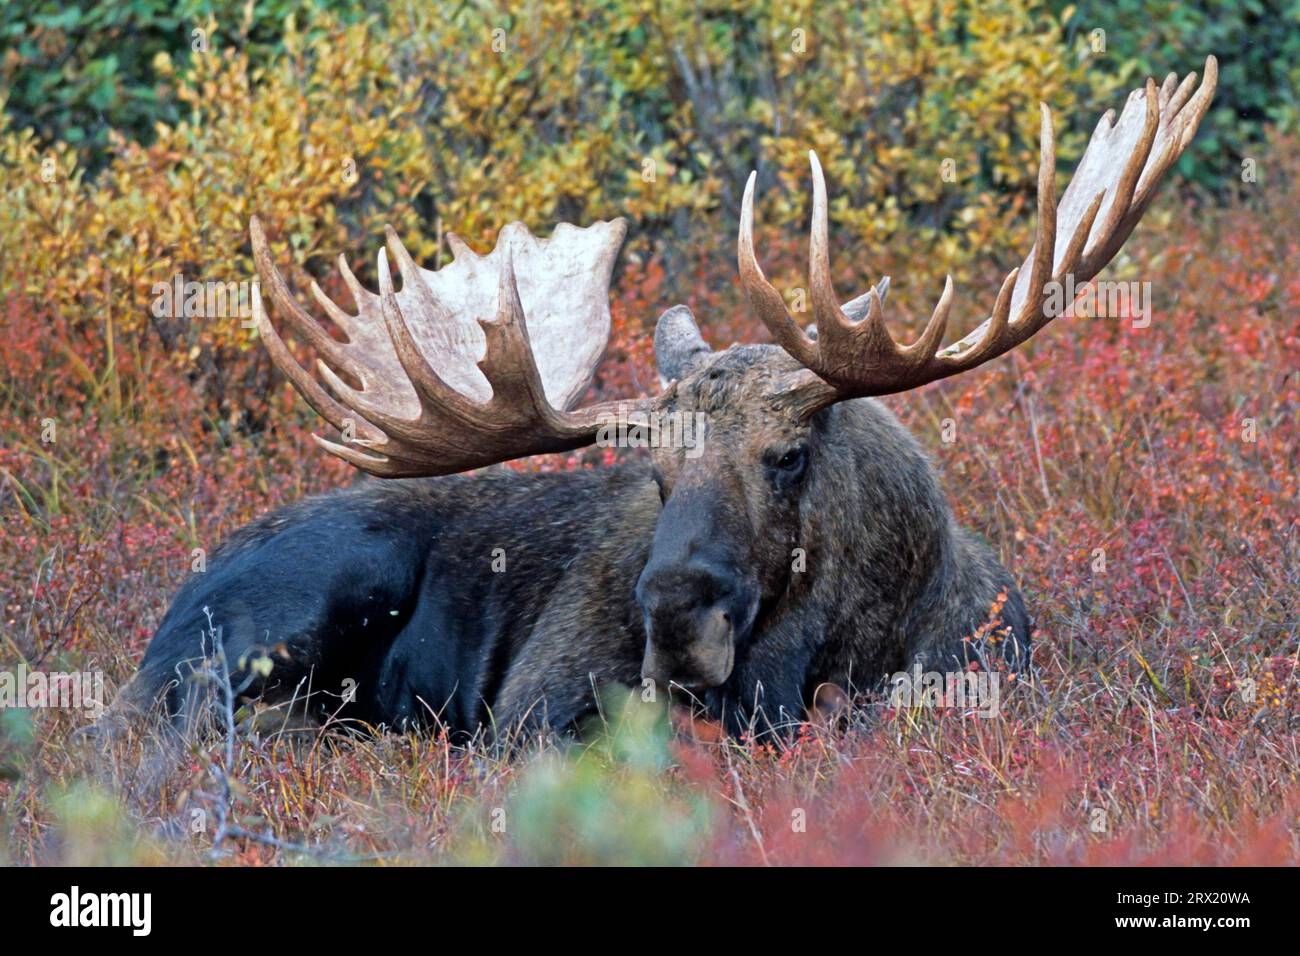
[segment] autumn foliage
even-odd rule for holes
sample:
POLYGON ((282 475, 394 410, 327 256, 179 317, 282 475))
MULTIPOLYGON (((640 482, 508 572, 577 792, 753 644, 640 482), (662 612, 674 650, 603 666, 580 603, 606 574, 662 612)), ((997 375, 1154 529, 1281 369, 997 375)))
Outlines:
MULTIPOLYGON (((628 216, 631 236, 613 288, 614 337, 593 389, 613 397, 656 388, 649 333, 663 307, 689 302, 715 347, 767 336, 745 312, 734 273, 735 218, 745 174, 758 167, 764 195, 759 245, 768 275, 783 290, 805 285, 808 148, 818 149, 831 184, 836 286, 846 292, 890 273, 895 330, 915 335, 949 271, 959 286, 954 317, 964 334, 985 315, 1001 273, 1030 243, 1039 98, 1055 109, 1064 172, 1101 111, 1122 96, 1105 61, 1069 39, 1060 21, 1029 2, 782 5, 779 13, 752 13, 751 4, 626 1, 575 23, 566 3, 534 2, 507 21, 472 6, 449 19, 406 4, 387 21, 289 23, 278 55, 256 63, 214 23, 209 54, 154 60, 181 117, 144 140, 114 135, 106 167, 89 176, 76 148, 0 121, 0 522, 0 666, 105 671, 111 688, 127 680, 176 588, 201 554, 258 513, 354 479, 309 441, 315 422, 239 319, 156 316, 154 284, 182 276, 226 282, 253 278, 246 221, 260 214, 293 281, 340 291, 331 261, 343 251, 366 282, 387 222, 424 263, 444 257, 447 230, 482 248, 513 218, 543 233, 556 221, 628 216)), ((124 786, 73 737, 82 713, 0 710, 0 862, 287 862, 309 856, 401 862, 1004 863, 1291 863, 1300 855, 1300 240, 1300 139, 1274 131, 1256 181, 1224 199, 1173 181, 1105 277, 1151 283, 1152 320, 1062 318, 1008 359, 887 402, 933 454, 959 519, 986 536, 1018 578, 1039 625, 1034 673, 1006 690, 1001 718, 895 707, 868 695, 841 724, 810 724, 788 745, 725 740, 712 728, 612 699, 584 746, 542 741, 515 759, 430 737, 240 739, 232 767, 215 742, 145 791, 124 786), (237 782, 235 812, 265 837, 213 845, 174 821, 223 775, 237 782)), ((612 453, 595 449, 519 467, 597 467, 612 453)))

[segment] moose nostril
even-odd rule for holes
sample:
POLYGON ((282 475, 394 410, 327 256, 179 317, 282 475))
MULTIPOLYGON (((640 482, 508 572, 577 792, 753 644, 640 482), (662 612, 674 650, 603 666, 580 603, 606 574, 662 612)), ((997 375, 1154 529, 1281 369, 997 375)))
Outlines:
POLYGON ((683 607, 721 604, 729 600, 736 589, 736 581, 729 567, 710 561, 693 560, 681 563, 652 565, 643 572, 636 589, 636 598, 643 609, 649 611, 658 605, 668 610, 683 607))

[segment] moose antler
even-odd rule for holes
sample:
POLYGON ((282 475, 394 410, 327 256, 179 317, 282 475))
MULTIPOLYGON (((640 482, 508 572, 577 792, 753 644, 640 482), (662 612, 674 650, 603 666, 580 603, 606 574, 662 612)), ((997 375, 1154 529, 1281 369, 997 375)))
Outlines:
POLYGON ((1048 284, 1072 275, 1077 286, 1091 280, 1114 256, 1149 206, 1159 182, 1190 142, 1213 97, 1217 78, 1217 61, 1208 56, 1203 81, 1193 96, 1195 72, 1179 83, 1171 73, 1158 92, 1153 80, 1131 94, 1117 123, 1111 110, 1100 121, 1058 207, 1055 198, 1055 150, 1050 110, 1042 104, 1037 239, 1021 267, 1011 271, 1001 285, 990 317, 958 342, 940 350, 951 306, 953 287, 950 275, 923 333, 911 346, 899 346, 884 326, 881 291, 875 288, 842 309, 830 278, 826 184, 817 156, 810 152, 814 192, 810 246, 810 292, 817 337, 815 341, 796 325, 779 293, 765 278, 753 250, 753 197, 756 175, 752 172, 744 193, 738 241, 738 267, 749 302, 780 345, 811 372, 801 402, 810 411, 849 398, 897 393, 970 369, 1005 353, 1030 338, 1056 316, 1044 310, 1048 284))
POLYGON ((349 315, 312 283, 312 294, 349 340, 334 339, 293 297, 273 261, 260 222, 254 216, 249 227, 259 274, 281 314, 319 353, 317 367, 330 392, 297 363, 267 317, 259 295, 253 296, 255 322, 272 358, 312 407, 360 448, 313 436, 322 448, 381 478, 449 474, 529 455, 570 450, 592 443, 602 423, 646 402, 605 403, 568 411, 582 396, 603 353, 609 335, 608 282, 626 230, 622 219, 581 229, 561 223, 550 240, 536 240, 520 222, 503 228, 493 253, 479 257, 454 235, 447 235, 455 260, 437 272, 418 268, 391 228, 387 230, 388 245, 402 276, 402 290, 395 293, 384 249, 378 255, 379 296, 363 288, 340 255, 339 270, 357 305, 358 315, 349 315))

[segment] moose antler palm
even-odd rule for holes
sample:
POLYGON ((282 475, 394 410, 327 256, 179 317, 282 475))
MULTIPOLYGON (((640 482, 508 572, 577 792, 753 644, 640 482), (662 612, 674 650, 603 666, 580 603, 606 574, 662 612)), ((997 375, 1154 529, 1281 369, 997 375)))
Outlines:
POLYGON ((519 223, 503 229, 494 253, 480 258, 451 234, 454 262, 436 273, 418 268, 391 228, 386 237, 403 279, 402 292, 395 293, 384 249, 378 257, 379 296, 364 290, 340 255, 339 268, 360 312, 352 317, 312 284, 314 297, 350 339, 346 344, 334 339, 296 302, 274 264, 260 223, 254 217, 250 232, 259 272, 278 308, 319 353, 318 368, 333 397, 296 362, 254 297, 254 317, 270 355, 317 412, 367 452, 315 436, 322 448, 381 478, 449 474, 529 455, 570 450, 591 443, 601 422, 617 414, 619 403, 605 403, 568 411, 585 390, 603 352, 609 328, 607 281, 626 228, 621 220, 580 229, 562 223, 551 240, 537 240, 519 223), (522 296, 516 258, 529 264, 522 296), (360 383, 358 389, 342 379, 336 369, 360 383))
MULTIPOLYGON (((322 447, 368 472, 385 477, 447 474, 533 454, 568 450, 592 443, 602 425, 620 412, 642 413, 653 407, 655 399, 574 408, 590 381, 609 337, 608 281, 625 230, 622 219, 581 229, 561 223, 551 240, 539 241, 517 222, 503 229, 493 254, 478 257, 455 237, 448 237, 456 259, 436 273, 418 268, 390 229, 387 242, 402 275, 403 289, 395 293, 384 251, 378 255, 379 296, 364 290, 340 256, 340 271, 358 307, 354 317, 329 300, 313 282, 312 293, 349 341, 336 340, 294 300, 271 258, 261 226, 255 218, 250 229, 259 272, 281 314, 316 348, 327 391, 294 360, 255 296, 255 319, 272 358, 320 415, 347 435, 349 422, 360 450, 317 437, 322 447)), ((1005 276, 988 319, 958 342, 941 349, 954 294, 950 276, 921 336, 910 346, 898 346, 884 325, 882 295, 876 287, 843 308, 831 282, 826 184, 817 156, 810 153, 814 194, 810 248, 810 283, 816 340, 801 330, 755 260, 753 239, 754 173, 745 188, 740 221, 737 262, 748 301, 780 346, 806 368, 790 387, 806 414, 844 399, 901 392, 981 365, 1025 342, 1055 317, 1045 310, 1047 285, 1072 275, 1077 285, 1088 281, 1110 262, 1148 207, 1160 182, 1190 142, 1212 99, 1217 79, 1217 61, 1209 56, 1199 89, 1194 74, 1132 92, 1117 121, 1109 111, 1099 123, 1058 206, 1055 188, 1055 151, 1051 112, 1042 105, 1036 241, 1022 265, 1005 276)))

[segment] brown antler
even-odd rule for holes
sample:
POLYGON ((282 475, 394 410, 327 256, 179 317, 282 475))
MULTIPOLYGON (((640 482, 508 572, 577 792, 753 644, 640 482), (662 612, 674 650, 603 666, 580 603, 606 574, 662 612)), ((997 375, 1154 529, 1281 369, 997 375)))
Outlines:
MULTIPOLYGON (((349 339, 337 341, 295 300, 274 264, 260 222, 254 216, 249 227, 259 273, 279 311, 319 353, 318 370, 333 396, 296 362, 268 319, 259 295, 254 296, 254 318, 271 357, 314 409, 359 448, 313 436, 322 448, 381 478, 449 474, 529 455, 570 450, 592 443, 601 425, 618 416, 620 402, 565 411, 580 399, 604 350, 609 332, 608 285, 614 259, 626 232, 622 219, 581 229, 561 223, 550 240, 536 240, 520 222, 503 228, 493 253, 479 257, 452 234, 448 238, 456 259, 438 272, 418 268, 391 228, 386 237, 402 277, 402 290, 395 293, 384 249, 378 254, 379 296, 364 290, 340 255, 339 268, 359 311, 350 316, 312 283, 312 294, 349 339)), ((646 402, 620 403, 635 412, 646 402)))
POLYGON ((1203 81, 1193 96, 1197 75, 1189 74, 1181 83, 1170 73, 1158 93, 1153 80, 1131 94, 1117 123, 1111 110, 1099 123, 1058 207, 1055 198, 1055 150, 1050 110, 1042 104, 1037 240, 1023 263, 1004 279, 989 319, 959 341, 940 350, 954 291, 950 275, 926 328, 914 344, 901 348, 884 326, 881 294, 874 288, 867 292, 863 319, 860 299, 842 309, 830 278, 826 187, 817 155, 810 153, 814 190, 810 250, 810 294, 817 334, 816 342, 797 326, 776 289, 765 278, 752 251, 754 173, 750 176, 743 199, 738 246, 738 270, 751 305, 782 347, 822 380, 804 383, 816 394, 803 396, 802 402, 810 411, 843 399, 901 392, 975 367, 1015 348, 1053 319, 1056 313, 1045 309, 1047 285, 1072 275, 1076 287, 1093 278, 1114 256, 1149 206, 1159 182, 1190 142, 1213 97, 1218 67, 1213 56, 1207 58, 1203 81))

